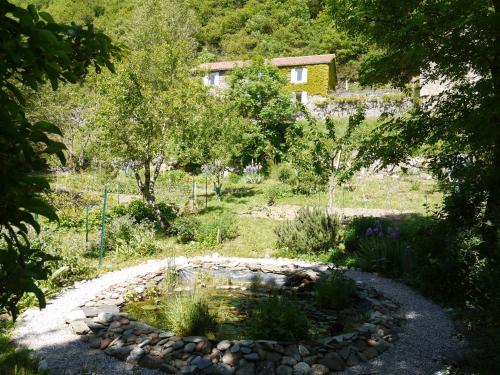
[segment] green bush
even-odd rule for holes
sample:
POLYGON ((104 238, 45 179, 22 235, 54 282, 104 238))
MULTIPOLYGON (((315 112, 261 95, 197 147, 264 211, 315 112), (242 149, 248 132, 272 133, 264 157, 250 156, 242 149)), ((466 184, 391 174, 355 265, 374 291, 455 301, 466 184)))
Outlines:
POLYGON ((105 240, 106 248, 112 255, 121 257, 140 256, 144 256, 151 255, 158 251, 158 247, 155 240, 155 233, 154 226, 150 223, 146 221, 138 223, 129 215, 125 215, 113 219, 106 228, 105 233, 105 240))
POLYGON ((194 216, 190 215, 183 215, 176 218, 173 222, 171 228, 172 233, 177 236, 177 241, 184 244, 196 240, 196 231, 199 226, 199 222, 194 216))
POLYGON ((176 169, 174 170, 167 171, 161 174, 158 180, 163 185, 167 185, 172 187, 177 188, 185 186, 191 186, 192 176, 184 170, 176 169))
POLYGON ((275 204, 279 198, 283 198, 293 196, 292 188, 288 185, 284 184, 280 184, 278 185, 273 185, 266 189, 265 191, 265 195, 267 202, 268 205, 271 206, 275 204))
POLYGON ((379 272, 391 276, 396 277, 408 272, 412 262, 412 252, 406 242, 397 239, 374 237, 365 237, 360 239, 359 244, 359 248, 356 253, 357 260, 356 263, 363 271, 372 272, 379 272))
POLYGON ((339 237, 340 223, 338 217, 333 215, 328 214, 325 210, 319 209, 301 208, 298 212, 295 220, 284 222, 275 229, 277 237, 277 247, 284 248, 295 254, 308 254, 313 253, 315 254, 328 251, 337 248, 339 244, 339 237))
POLYGON ((346 226, 344 234, 344 239, 345 251, 348 253, 354 253, 360 249, 360 242, 365 236, 367 231, 370 227, 374 226, 374 223, 378 221, 381 225, 384 233, 391 224, 391 222, 387 219, 383 218, 371 217, 354 217, 346 226))
POLYGON ((217 214, 206 216, 201 220, 197 229, 196 228, 195 237, 196 241, 208 245, 212 246, 225 241, 235 238, 238 234, 237 219, 235 215, 227 213, 217 214))
POLYGON ((304 313, 299 307, 299 304, 282 296, 275 294, 270 297, 257 302, 246 323, 247 336, 252 339, 290 340, 302 340, 309 338, 309 330, 310 324, 304 313))
MULTIPOLYGON (((146 221, 153 223, 157 221, 153 211, 146 203, 141 200, 133 200, 126 206, 120 206, 115 209, 116 214, 123 215, 129 215, 133 218, 136 223, 140 223, 146 221)), ((178 207, 172 204, 164 202, 159 202, 158 206, 160 213, 163 218, 167 223, 171 223, 177 216, 178 211, 178 207)))
POLYGON ((215 315, 209 311, 208 305, 205 298, 198 294, 194 293, 187 295, 183 295, 172 297, 167 301, 164 307, 166 323, 170 330, 179 336, 204 335, 215 332, 217 325, 217 320, 215 315))
POLYGON ((276 179, 282 183, 288 184, 292 183, 295 176, 295 172, 293 168, 290 164, 286 163, 282 163, 282 164, 275 165, 271 168, 270 175, 275 179, 276 179))
POLYGON ((227 182, 230 184, 237 184, 241 182, 242 176, 234 172, 231 172, 227 177, 227 182))
POLYGON ((344 276, 341 272, 335 271, 328 275, 319 279, 316 284, 315 291, 316 302, 320 307, 332 309, 343 309, 352 306, 356 293, 356 287, 354 281, 344 276))
POLYGON ((46 229, 37 236, 33 238, 32 245, 55 257, 50 263, 50 275, 45 283, 48 288, 53 288, 57 290, 61 287, 69 285, 77 281, 90 278, 95 276, 97 270, 92 266, 81 261, 82 253, 82 243, 83 237, 58 235, 57 231, 46 229))

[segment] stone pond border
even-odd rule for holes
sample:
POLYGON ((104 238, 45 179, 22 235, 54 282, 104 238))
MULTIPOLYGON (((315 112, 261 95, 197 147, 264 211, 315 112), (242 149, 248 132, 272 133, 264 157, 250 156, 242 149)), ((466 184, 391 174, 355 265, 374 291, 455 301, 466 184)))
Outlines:
MULTIPOLYGON (((397 333, 399 341, 392 346, 390 335, 396 332, 383 332, 383 321, 392 318, 379 311, 363 329, 349 337, 332 337, 314 347, 310 343, 288 344, 271 341, 213 342, 201 337, 177 338, 168 333, 135 322, 138 335, 133 335, 134 342, 129 352, 119 336, 100 338, 84 335, 79 337, 74 331, 85 334, 93 328, 116 330, 118 334, 123 333, 133 320, 118 310, 120 293, 109 286, 123 284, 117 288, 138 287, 133 281, 156 277, 170 262, 166 259, 147 263, 106 274, 96 279, 78 283, 64 291, 43 310, 28 310, 18 321, 14 334, 16 343, 34 350, 42 360, 41 364, 56 374, 73 374, 85 371, 97 374, 121 374, 132 373, 157 374, 158 370, 137 367, 136 362, 145 367, 160 367, 165 372, 191 374, 202 368, 208 370, 203 373, 268 374, 326 374, 334 370, 342 370, 348 365, 354 365, 341 373, 352 374, 378 373, 383 374, 429 374, 442 368, 442 356, 448 351, 458 348, 461 344, 451 339, 455 328, 442 309, 425 299, 408 287, 381 277, 352 270, 346 271, 349 277, 372 287, 399 304, 407 322, 397 333), (160 364, 151 353, 154 348, 160 354, 164 351, 182 353, 177 363, 182 370, 160 364), (108 306, 108 312, 87 306, 86 313, 81 308, 90 302, 97 297, 108 306), (107 352, 128 361, 119 361, 103 352, 107 352), (215 367, 210 355, 214 352, 218 359, 215 367), (235 358, 240 361, 234 369, 230 362, 235 358), (367 336, 378 333, 374 340, 367 336)), ((178 267, 192 262, 229 264, 242 263, 267 267, 286 267, 290 265, 305 269, 318 270, 325 265, 282 259, 259 259, 227 258, 215 257, 176 258, 175 263, 178 267)), ((397 310, 392 302, 381 299, 381 310, 386 313, 397 310)))
MULTIPOLYGON (((165 373, 174 374, 298 375, 326 375, 333 371, 340 371, 370 360, 390 348, 397 337, 403 318, 398 314, 399 307, 380 293, 361 283, 357 284, 358 294, 369 307, 364 312, 368 317, 356 330, 339 335, 296 343, 271 340, 230 340, 214 341, 202 336, 181 337, 137 321, 119 309, 124 305, 123 296, 129 293, 143 294, 148 289, 161 283, 168 272, 162 269, 113 286, 71 313, 67 320, 74 330, 95 349, 99 348, 106 353, 119 359, 151 369, 158 369, 165 373)), ((222 263, 216 258, 209 261, 192 260, 189 264, 173 265, 169 268, 178 274, 183 271, 191 273, 193 278, 197 272, 218 273, 222 278, 219 282, 224 282, 231 273, 251 275, 276 285, 278 277, 292 285, 275 286, 275 288, 300 290, 309 288, 321 275, 332 271, 327 265, 311 265, 307 267, 300 267, 294 264, 282 265, 263 265, 239 261, 222 263)), ((235 284, 217 285, 221 289, 246 289, 244 285, 235 284)), ((321 314, 321 320, 332 320, 332 316, 314 310, 314 314, 321 314)), ((264 287, 260 286, 259 290, 270 292, 264 287)))

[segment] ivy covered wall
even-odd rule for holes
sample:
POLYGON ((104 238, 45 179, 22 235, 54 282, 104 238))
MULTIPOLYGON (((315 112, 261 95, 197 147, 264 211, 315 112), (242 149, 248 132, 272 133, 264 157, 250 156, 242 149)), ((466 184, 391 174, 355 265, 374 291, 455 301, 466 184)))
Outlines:
POLYGON ((284 90, 288 92, 297 92, 306 91, 309 96, 316 95, 327 96, 330 90, 334 90, 336 83, 335 67, 334 63, 329 64, 306 65, 307 71, 307 83, 290 83, 291 73, 291 69, 295 67, 279 67, 280 73, 284 75, 288 83, 284 86, 284 90))

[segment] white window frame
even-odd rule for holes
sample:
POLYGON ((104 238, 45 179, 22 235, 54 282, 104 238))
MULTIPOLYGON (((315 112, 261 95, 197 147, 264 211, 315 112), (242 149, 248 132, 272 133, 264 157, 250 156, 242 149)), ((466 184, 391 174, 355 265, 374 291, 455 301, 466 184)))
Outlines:
POLYGON ((213 72, 209 72, 204 76, 203 81, 203 83, 207 86, 218 86, 220 82, 220 72, 218 71, 211 71, 213 72), (214 78, 212 83, 212 77, 214 78))
POLYGON ((302 104, 306 105, 308 101, 308 96, 306 91, 302 91, 301 94, 301 100, 302 104))
POLYGON ((299 91, 297 92, 293 92, 291 93, 293 102, 298 100, 299 93, 300 95, 300 100, 302 104, 306 105, 308 100, 308 96, 306 91, 299 91))
POLYGON ((292 68, 291 71, 291 83, 307 83, 308 75, 307 68, 303 67, 300 67, 296 68, 292 68), (299 82, 298 78, 298 72, 299 68, 302 72, 302 78, 299 82))

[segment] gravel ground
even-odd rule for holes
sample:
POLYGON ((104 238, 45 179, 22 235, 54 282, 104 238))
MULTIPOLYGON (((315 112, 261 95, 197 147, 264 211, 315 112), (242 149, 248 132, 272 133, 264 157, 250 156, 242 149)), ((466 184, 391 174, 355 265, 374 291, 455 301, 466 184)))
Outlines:
MULTIPOLYGON (((19 318, 13 336, 17 345, 31 348, 50 370, 51 374, 61 375, 78 374, 158 374, 158 372, 130 366, 97 350, 91 349, 74 334, 65 322, 66 313, 80 306, 111 285, 124 282, 139 275, 155 271, 167 265, 168 259, 155 261, 149 261, 140 265, 108 273, 96 279, 78 283, 66 289, 56 298, 50 301, 44 310, 30 309, 19 318)), ((442 355, 460 347, 460 343, 450 338, 454 331, 453 325, 443 310, 406 286, 375 275, 349 270, 346 275, 356 280, 366 282, 401 304, 408 320, 399 339, 392 348, 371 362, 347 369, 343 374, 432 374, 442 368, 442 355)), ((243 261, 264 264, 278 264, 292 262, 284 259, 240 259, 243 261)), ((188 258, 176 258, 176 264, 188 263, 188 258)), ((293 261, 296 265, 306 266, 311 265, 305 262, 293 261)), ((221 263, 237 259, 220 257, 221 263)))
POLYGON ((451 337, 455 332, 454 325, 442 308, 428 300, 412 289, 400 283, 373 274, 349 270, 346 275, 357 281, 362 281, 382 292, 386 296, 398 302, 406 316, 407 322, 399 336, 400 338, 391 349, 369 362, 359 366, 352 367, 339 374, 345 375, 360 374, 379 374, 383 375, 396 374, 421 375, 434 374, 443 369, 443 355, 463 348, 464 343, 456 340, 451 337))

